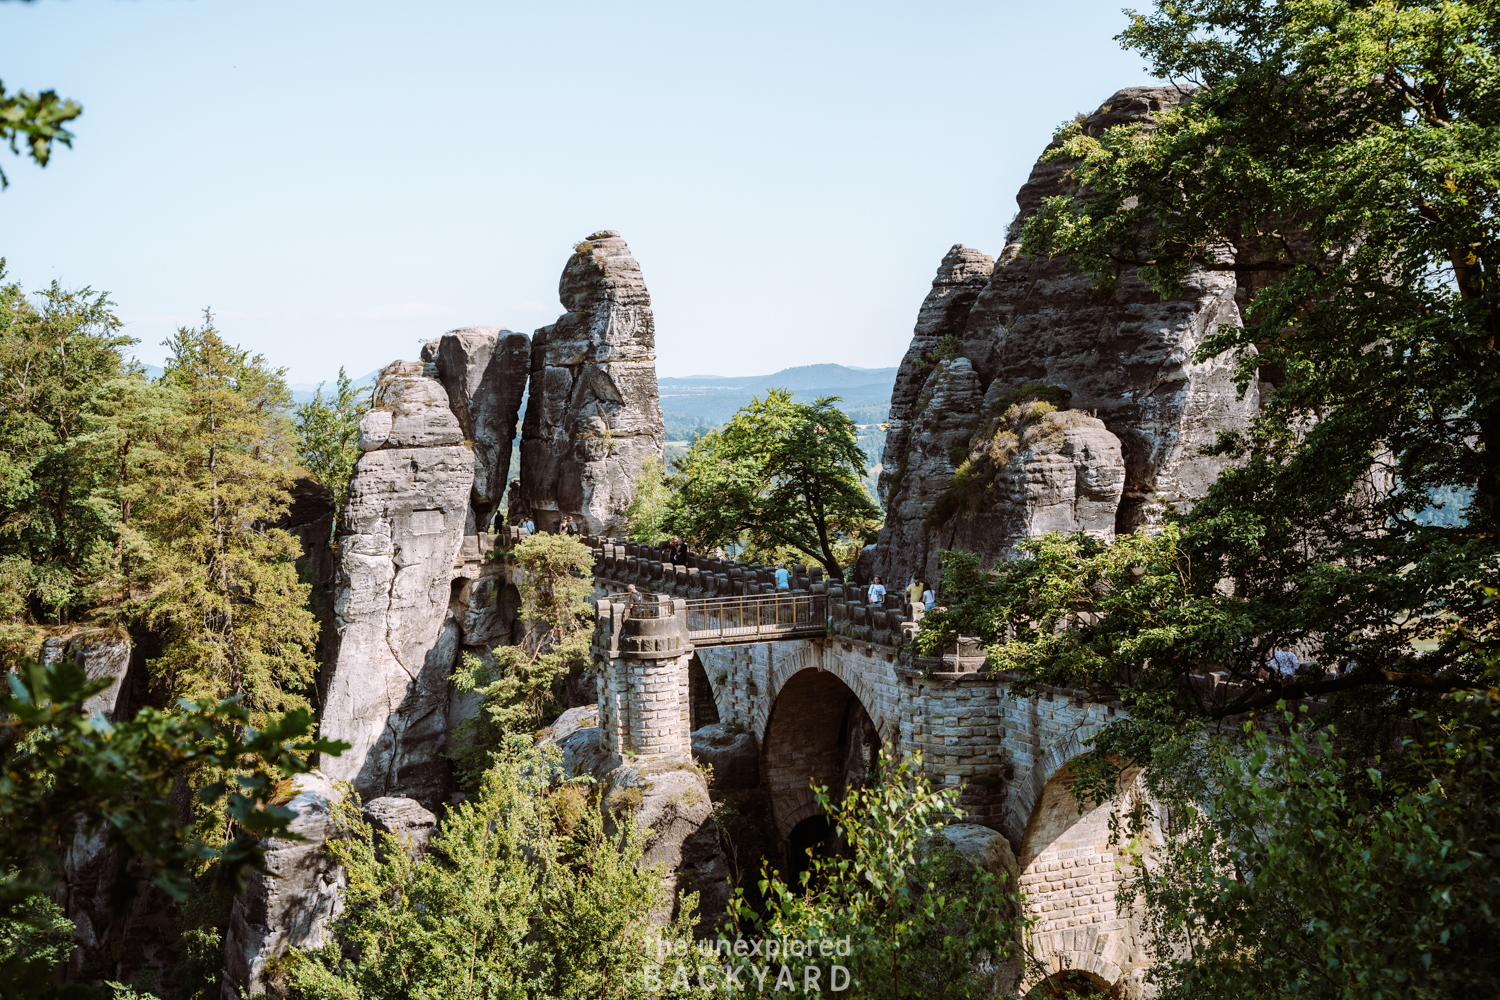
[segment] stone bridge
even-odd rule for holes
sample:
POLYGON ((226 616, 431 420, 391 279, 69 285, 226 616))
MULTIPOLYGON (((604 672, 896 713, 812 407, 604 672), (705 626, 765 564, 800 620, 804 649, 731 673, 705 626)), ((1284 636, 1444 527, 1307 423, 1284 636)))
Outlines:
MULTIPOLYGON (((980 651, 956 650, 942 657, 918 657, 910 643, 911 625, 894 595, 878 608, 865 605, 854 588, 824 581, 818 570, 795 567, 791 595, 776 596, 771 568, 693 556, 675 565, 666 550, 589 537, 595 553, 599 619, 593 650, 600 672, 600 726, 608 751, 645 756, 689 753, 691 732, 721 722, 753 733, 760 751, 760 784, 768 795, 776 834, 782 844, 797 843, 799 826, 821 820, 810 782, 828 786, 835 796, 865 777, 881 745, 903 754, 921 752, 924 769, 935 784, 955 788, 969 821, 1000 832, 1011 869, 1039 921, 1030 943, 1035 956, 1050 970, 1078 969, 1106 986, 1119 983, 1146 960, 1136 926, 1114 906, 1115 885, 1122 877, 1108 841, 1109 802, 1080 813, 1071 795, 1069 764, 1092 735, 1117 716, 1120 707, 1090 702, 1080 692, 1050 689, 1023 700, 1009 695, 1011 680, 986 670, 980 651), (701 610, 717 602, 737 602, 746 625, 735 637, 704 635, 701 610), (827 612, 827 621, 789 623, 784 608, 791 604, 827 612), (774 634, 793 626, 812 634, 798 637, 774 634), (622 595, 633 583, 641 593, 628 600, 622 595)), ((1123 794, 1140 794, 1135 782, 1123 794)))

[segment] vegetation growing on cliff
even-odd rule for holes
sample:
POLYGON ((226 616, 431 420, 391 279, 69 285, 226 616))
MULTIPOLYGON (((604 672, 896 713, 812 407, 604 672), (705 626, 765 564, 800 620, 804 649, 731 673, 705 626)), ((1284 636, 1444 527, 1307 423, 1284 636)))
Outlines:
POLYGON ((582 810, 567 809, 568 823, 553 802, 576 797, 579 785, 560 776, 556 750, 537 749, 526 735, 505 738, 472 797, 448 810, 428 852, 414 862, 396 837, 372 832, 351 800, 339 810, 348 838, 330 842, 328 850, 348 874, 345 910, 333 923, 331 941, 322 950, 292 955, 279 974, 288 998, 315 1000, 336 997, 401 1000, 408 997, 459 998, 520 997, 580 998, 644 996, 644 967, 656 960, 659 946, 690 942, 690 899, 678 923, 659 929, 649 924, 648 913, 665 905, 662 867, 640 863, 645 831, 630 823, 621 831, 607 831, 596 800, 582 810))
POLYGON ((517 644, 496 646, 485 656, 467 655, 453 677, 458 691, 475 693, 479 700, 479 713, 460 724, 453 754, 462 782, 473 787, 490 767, 492 755, 505 745, 508 733, 533 733, 549 722, 567 705, 565 685, 570 672, 588 667, 594 612, 587 599, 593 594, 593 553, 578 539, 568 535, 541 533, 524 538, 509 555, 522 570, 519 617, 527 631, 517 644))

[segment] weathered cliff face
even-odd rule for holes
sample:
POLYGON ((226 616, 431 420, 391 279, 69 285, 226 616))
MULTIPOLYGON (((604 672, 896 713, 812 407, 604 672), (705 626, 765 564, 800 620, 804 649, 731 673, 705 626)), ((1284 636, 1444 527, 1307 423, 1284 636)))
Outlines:
POLYGON ((129 636, 119 629, 82 629, 70 634, 50 637, 42 643, 40 658, 45 665, 69 659, 81 668, 89 680, 110 679, 110 686, 84 701, 85 713, 99 713, 108 721, 119 721, 118 711, 124 708, 124 684, 130 664, 132 647, 129 636))
POLYGON ((328 779, 316 771, 293 778, 293 798, 286 804, 295 814, 289 829, 306 840, 268 839, 265 844, 265 872, 251 871, 245 892, 235 899, 225 940, 226 975, 221 988, 224 1000, 264 993, 267 988, 266 963, 286 953, 289 948, 314 949, 324 944, 328 922, 342 910, 341 892, 346 882, 343 870, 323 852, 324 842, 340 834, 333 813, 342 796, 328 779))
MULTIPOLYGON (((1012 391, 1032 382, 1068 389, 1072 408, 1093 412, 1120 438, 1126 462, 1125 496, 1116 522, 1119 530, 1131 529, 1149 521, 1148 503, 1158 494, 1167 505, 1181 506, 1201 496, 1225 465, 1224 459, 1199 455, 1200 446, 1213 443, 1220 431, 1246 428, 1259 403, 1254 391, 1240 399, 1232 378, 1235 359, 1225 356, 1199 364, 1192 359, 1205 337, 1221 324, 1240 325, 1233 272, 1192 272, 1178 297, 1163 300, 1127 267, 1115 291, 1100 290, 1069 260, 1017 256, 1018 244, 1010 243, 970 313, 962 347, 987 391, 1012 391)), ((1150 120, 1151 113, 1178 104, 1188 93, 1173 87, 1121 89, 1084 122, 1093 135, 1116 125, 1150 120)), ((1043 198, 1060 192, 1065 163, 1038 164, 1018 196, 1020 211, 1010 235, 1018 239, 1020 224, 1038 209, 1043 198)))
POLYGON ((654 319, 640 267, 617 232, 604 229, 579 244, 563 272, 558 291, 566 312, 553 325, 537 330, 532 341, 530 386, 522 437, 521 495, 539 527, 550 528, 569 515, 589 533, 617 533, 623 526, 623 513, 633 495, 633 483, 645 458, 661 458, 665 442, 654 368, 654 319))
POLYGON ((945 346, 956 346, 964 331, 970 310, 978 296, 987 284, 994 267, 994 259, 977 250, 955 244, 942 259, 929 292, 920 309, 911 344, 901 362, 892 394, 879 486, 881 503, 889 502, 891 491, 908 450, 910 420, 917 416, 916 408, 924 386, 940 361, 945 346))
POLYGON ((926 520, 940 499, 954 487, 957 466, 961 463, 982 420, 982 394, 971 362, 965 357, 937 362, 912 410, 905 432, 906 445, 898 454, 886 456, 890 484, 886 520, 877 543, 872 574, 901 587, 913 575, 927 581, 937 580, 938 552, 954 545, 953 530, 940 523, 930 527, 926 520))
POLYGON ((494 327, 474 327, 450 331, 423 348, 422 361, 435 363, 439 379, 447 390, 449 403, 466 439, 472 443, 476 455, 471 501, 473 522, 467 528, 469 534, 488 531, 495 514, 504 500, 521 403, 525 395, 530 368, 531 340, 527 335, 494 327))
POLYGON ((333 780, 347 780, 368 799, 398 790, 432 808, 448 794, 447 764, 442 758, 448 726, 449 677, 458 652, 460 626, 449 611, 455 562, 469 517, 475 460, 441 383, 425 374, 421 362, 396 362, 381 373, 370 410, 359 424, 362 455, 353 475, 339 551, 339 589, 335 605, 341 636, 337 662, 326 685, 321 734, 351 743, 351 749, 322 763, 326 774, 333 780))
MULTIPOLYGON (((1239 324, 1234 274, 1194 272, 1178 297, 1163 300, 1127 268, 1117 290, 1100 290, 1069 260, 1019 256, 1019 228, 1060 185, 1068 164, 1039 162, 1018 196, 1020 211, 1001 257, 983 278, 989 258, 957 246, 945 257, 897 379, 881 484, 889 511, 871 570, 901 584, 911 575, 936 580, 939 549, 957 546, 993 559, 1010 557, 1016 541, 1053 530, 1081 530, 1103 538, 1150 523, 1155 501, 1180 507, 1202 496, 1226 462, 1198 453, 1222 431, 1247 428, 1259 402, 1254 390, 1240 398, 1232 379, 1235 359, 1192 360, 1203 339, 1221 324, 1239 324), (996 447, 1007 410, 1041 399, 1063 406, 1063 412, 1042 418, 1012 447, 996 447), (957 326, 956 360, 931 363, 937 341, 957 326), (982 280, 983 288, 971 299, 966 292, 982 280), (982 461, 988 448, 997 460, 982 461)), ((1167 87, 1122 89, 1084 122, 1092 135, 1120 124, 1150 120, 1150 115, 1181 100, 1185 92, 1167 87)))

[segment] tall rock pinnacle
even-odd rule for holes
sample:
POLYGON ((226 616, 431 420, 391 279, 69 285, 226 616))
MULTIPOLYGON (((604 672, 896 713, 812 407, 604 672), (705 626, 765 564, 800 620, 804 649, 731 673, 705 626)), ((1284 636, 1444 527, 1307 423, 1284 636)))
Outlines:
POLYGON ((624 528, 623 514, 633 496, 634 481, 647 457, 660 459, 664 449, 664 431, 655 376, 654 319, 640 267, 617 231, 602 229, 578 244, 564 269, 558 289, 565 312, 553 325, 536 330, 532 342, 529 393, 522 433, 521 497, 540 528, 550 528, 569 515, 586 532, 618 532, 624 528))

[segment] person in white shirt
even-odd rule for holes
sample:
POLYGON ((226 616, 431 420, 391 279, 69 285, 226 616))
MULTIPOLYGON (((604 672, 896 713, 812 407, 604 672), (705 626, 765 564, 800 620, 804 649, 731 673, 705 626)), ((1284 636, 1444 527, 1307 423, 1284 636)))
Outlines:
POLYGON ((886 593, 886 589, 882 583, 881 578, 877 576, 869 586, 867 594, 867 602, 871 607, 883 603, 886 593))
POLYGON ((935 605, 935 593, 931 588, 925 590, 922 597, 925 612, 931 612, 935 605))

